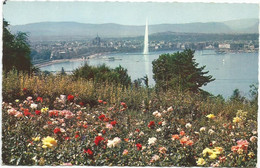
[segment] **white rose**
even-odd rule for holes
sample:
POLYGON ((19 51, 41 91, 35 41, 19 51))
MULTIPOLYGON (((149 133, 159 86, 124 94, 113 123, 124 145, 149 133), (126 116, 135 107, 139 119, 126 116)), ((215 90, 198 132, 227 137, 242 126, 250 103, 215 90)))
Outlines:
POLYGON ((145 135, 144 134, 144 132, 142 130, 139 134, 139 136, 145 135))
POLYGON ((204 132, 206 129, 206 127, 201 127, 200 130, 200 132, 204 132))
POLYGON ((166 121, 163 121, 162 124, 162 126, 165 126, 166 125, 166 121))
POLYGON ((189 123, 188 123, 184 126, 187 128, 191 128, 192 125, 189 123))
POLYGON ((169 112, 173 111, 173 107, 172 106, 168 108, 167 111, 169 112))
POLYGON ((150 145, 154 145, 156 143, 157 139, 158 138, 153 137, 148 139, 148 144, 150 145))
POLYGON ((214 130, 210 129, 209 129, 208 133, 211 135, 215 133, 214 130))
POLYGON ((155 131, 157 132, 161 132, 161 128, 159 128, 155 131))

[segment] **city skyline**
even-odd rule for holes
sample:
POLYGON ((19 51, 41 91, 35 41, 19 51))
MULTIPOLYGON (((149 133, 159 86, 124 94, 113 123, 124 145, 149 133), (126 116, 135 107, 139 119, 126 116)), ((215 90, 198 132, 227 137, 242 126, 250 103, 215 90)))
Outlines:
POLYGON ((8 21, 12 25, 20 25, 39 22, 69 22, 90 23, 94 24, 111 23, 126 25, 144 25, 147 17, 149 21, 149 25, 156 24, 162 24, 166 23, 171 24, 177 24, 197 22, 220 22, 224 21, 255 18, 259 18, 259 4, 245 4, 233 3, 229 4, 225 3, 182 3, 172 2, 168 3, 154 2, 61 2, 45 1, 41 2, 29 1, 18 2, 12 1, 7 1, 5 5, 3 5, 3 18, 8 21))

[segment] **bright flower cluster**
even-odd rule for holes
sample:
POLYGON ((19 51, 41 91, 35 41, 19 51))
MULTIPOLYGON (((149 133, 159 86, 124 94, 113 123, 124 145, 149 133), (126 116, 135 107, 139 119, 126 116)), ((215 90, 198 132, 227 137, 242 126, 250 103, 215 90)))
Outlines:
POLYGON ((211 159, 215 159, 219 156, 218 155, 222 154, 224 149, 221 147, 216 147, 213 149, 205 148, 202 153, 204 158, 205 157, 207 156, 211 159))

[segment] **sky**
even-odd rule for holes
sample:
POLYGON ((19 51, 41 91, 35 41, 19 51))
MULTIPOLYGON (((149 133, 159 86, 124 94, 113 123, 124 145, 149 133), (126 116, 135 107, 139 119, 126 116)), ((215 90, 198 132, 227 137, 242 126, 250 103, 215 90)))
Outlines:
POLYGON ((114 23, 126 25, 144 25, 147 17, 150 24, 158 24, 167 23, 171 24, 176 23, 207 22, 217 22, 231 20, 253 18, 259 18, 259 4, 245 4, 233 3, 229 4, 225 3, 200 3, 196 2, 190 3, 148 2, 51 2, 45 1, 41 2, 29 1, 18 2, 12 1, 8 1, 3 7, 3 18, 8 21, 12 25, 21 25, 30 23, 52 21, 72 21, 74 22, 99 24, 104 23, 114 23))

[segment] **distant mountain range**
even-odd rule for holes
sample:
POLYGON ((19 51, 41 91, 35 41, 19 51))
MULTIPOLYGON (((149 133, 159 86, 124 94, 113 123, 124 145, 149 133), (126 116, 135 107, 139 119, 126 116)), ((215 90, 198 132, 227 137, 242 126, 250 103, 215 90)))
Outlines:
MULTIPOLYGON (((18 25, 14 26, 10 25, 10 31, 15 32, 20 31, 28 33, 31 40, 46 40, 69 39, 75 39, 94 38, 98 34, 101 38, 122 37, 131 37, 142 36, 144 35, 145 25, 141 26, 134 26, 116 24, 112 23, 100 24, 89 24, 73 22, 41 22, 39 23, 34 23, 23 25, 18 25)), ((244 19, 242 20, 234 20, 222 22, 193 23, 179 24, 165 24, 149 25, 149 34, 159 33, 164 32, 189 33, 193 33, 222 34, 253 33, 258 33, 259 31, 258 24, 259 26, 259 19, 244 19)))

